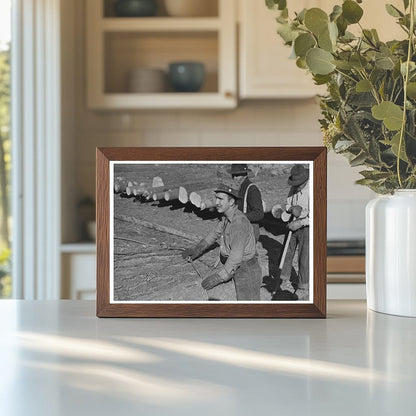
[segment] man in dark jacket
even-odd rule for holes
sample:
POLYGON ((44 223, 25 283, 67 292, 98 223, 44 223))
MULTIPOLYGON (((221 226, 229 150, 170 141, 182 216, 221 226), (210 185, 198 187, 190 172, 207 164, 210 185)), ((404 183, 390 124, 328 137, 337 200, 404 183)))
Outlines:
POLYGON ((247 174, 251 171, 246 164, 232 164, 230 169, 227 170, 231 175, 236 186, 239 191, 237 204, 239 209, 246 215, 251 224, 252 224, 256 241, 259 239, 259 222, 264 218, 264 213, 261 195, 260 191, 257 186, 250 181, 247 174))

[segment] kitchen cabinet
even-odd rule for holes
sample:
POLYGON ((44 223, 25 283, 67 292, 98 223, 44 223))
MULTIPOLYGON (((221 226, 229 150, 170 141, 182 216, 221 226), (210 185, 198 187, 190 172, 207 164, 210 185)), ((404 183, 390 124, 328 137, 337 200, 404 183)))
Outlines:
POLYGON ((218 2, 218 16, 198 17, 172 17, 164 15, 158 15, 154 17, 115 17, 108 2, 101 0, 87 0, 86 5, 87 18, 86 23, 87 45, 87 102, 90 109, 217 108, 233 108, 237 105, 236 31, 236 6, 234 1, 226 0, 210 0, 218 2), (178 93, 168 88, 162 92, 144 93, 129 92, 127 79, 130 71, 142 68, 168 70, 169 63, 178 61, 198 61, 204 63, 206 75, 204 85, 199 92, 178 93))
MULTIPOLYGON (((239 94, 241 99, 255 98, 276 99, 305 98, 312 97, 323 92, 323 88, 314 85, 311 75, 296 66, 295 61, 289 58, 292 50, 284 45, 282 40, 277 34, 277 24, 275 20, 278 12, 267 9, 263 1, 239 0, 239 94)), ((315 0, 298 0, 296 4, 296 10, 300 10, 305 7, 321 7, 326 10, 324 3, 328 3, 328 0, 323 1, 315 0)))
POLYGON ((61 247, 61 266, 62 270, 61 283, 61 299, 84 300, 95 300, 96 296, 96 264, 95 243, 78 243, 76 244, 63 244, 61 247))

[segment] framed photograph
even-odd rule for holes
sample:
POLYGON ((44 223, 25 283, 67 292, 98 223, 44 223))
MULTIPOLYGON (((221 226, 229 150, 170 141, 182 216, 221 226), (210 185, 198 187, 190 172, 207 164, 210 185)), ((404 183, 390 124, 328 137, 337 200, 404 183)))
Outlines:
POLYGON ((97 204, 97 317, 169 317, 324 318, 326 314, 326 148, 320 147, 166 148, 97 148, 96 200, 97 204))

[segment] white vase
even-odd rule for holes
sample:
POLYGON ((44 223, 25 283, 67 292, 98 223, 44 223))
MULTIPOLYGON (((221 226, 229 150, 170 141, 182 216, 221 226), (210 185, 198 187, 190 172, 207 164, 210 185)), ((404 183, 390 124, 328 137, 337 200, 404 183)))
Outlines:
POLYGON ((416 317, 416 190, 398 190, 391 196, 380 196, 367 204, 366 211, 366 276, 367 304, 368 308, 378 312, 403 316, 416 317))

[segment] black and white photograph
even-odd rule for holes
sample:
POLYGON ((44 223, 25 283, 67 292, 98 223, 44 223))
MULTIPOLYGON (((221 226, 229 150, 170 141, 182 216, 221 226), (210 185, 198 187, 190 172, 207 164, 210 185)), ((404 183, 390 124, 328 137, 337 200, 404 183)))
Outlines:
POLYGON ((313 163, 308 161, 265 161, 194 161, 110 161, 110 303, 184 303, 188 302, 275 303, 313 303, 313 180, 313 163))

